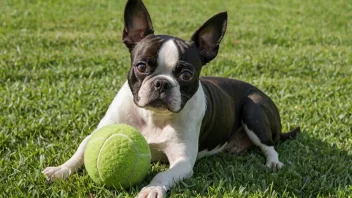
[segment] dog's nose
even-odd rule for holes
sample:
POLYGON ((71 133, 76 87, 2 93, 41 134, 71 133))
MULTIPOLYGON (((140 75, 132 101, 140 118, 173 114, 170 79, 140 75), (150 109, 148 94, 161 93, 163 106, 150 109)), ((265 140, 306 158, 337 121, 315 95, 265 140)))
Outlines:
POLYGON ((171 88, 171 83, 165 79, 158 79, 154 81, 153 84, 156 91, 163 92, 166 90, 171 88))

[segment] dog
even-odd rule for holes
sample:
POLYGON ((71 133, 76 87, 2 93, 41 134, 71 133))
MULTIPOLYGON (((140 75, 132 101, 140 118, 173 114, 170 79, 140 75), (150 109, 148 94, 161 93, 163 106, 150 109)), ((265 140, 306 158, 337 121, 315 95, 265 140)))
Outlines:
MULTIPOLYGON (((155 35, 150 16, 145 6, 141 0, 128 0, 124 13, 124 27, 122 36, 123 42, 130 52, 131 67, 127 75, 127 81, 120 89, 97 128, 116 123, 125 123, 138 129, 146 139, 150 147, 152 155, 152 161, 164 161, 169 163, 170 168, 164 172, 158 173, 147 186, 143 188, 137 197, 163 197, 169 189, 181 180, 191 177, 193 173, 193 167, 197 159, 223 151, 228 151, 234 153, 239 153, 257 145, 262 151, 266 159, 266 167, 278 169, 283 166, 274 147, 279 140, 284 140, 295 137, 300 128, 299 127, 288 133, 281 133, 281 122, 278 109, 270 98, 257 88, 247 83, 233 79, 217 77, 200 77, 201 69, 217 56, 220 43, 225 33, 227 25, 227 12, 218 13, 209 19, 195 32, 189 41, 167 35, 155 35)), ((85 147, 92 135, 88 135, 82 142, 75 153, 68 161, 57 167, 48 167, 43 172, 50 180, 66 178, 82 166, 85 147)))

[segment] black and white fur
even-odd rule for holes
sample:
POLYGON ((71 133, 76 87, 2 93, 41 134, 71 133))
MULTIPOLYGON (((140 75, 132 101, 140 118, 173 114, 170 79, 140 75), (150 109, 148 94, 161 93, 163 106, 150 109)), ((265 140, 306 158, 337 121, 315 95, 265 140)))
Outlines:
MULTIPOLYGON (((99 124, 97 129, 110 124, 123 123, 130 125, 138 129, 146 139, 151 149, 152 155, 152 161, 162 161, 169 162, 170 168, 166 171, 157 174, 147 187, 142 189, 137 197, 163 197, 174 184, 183 179, 191 177, 196 159, 225 150, 237 153, 245 150, 253 145, 260 147, 266 158, 266 165, 271 168, 281 168, 282 164, 278 158, 278 154, 274 148, 274 143, 294 136, 298 129, 290 133, 281 134, 281 126, 279 114, 273 102, 262 92, 250 84, 231 79, 211 77, 200 78, 201 68, 216 57, 220 42, 226 30, 227 18, 227 12, 220 13, 207 20, 194 34, 189 42, 178 38, 166 35, 155 35, 149 14, 141 0, 128 0, 125 10, 125 27, 123 31, 123 41, 131 53, 131 68, 128 73, 127 82, 123 85, 111 104, 106 114, 99 124)), ((50 179, 65 179, 83 165, 83 156, 86 145, 92 135, 88 135, 82 142, 73 156, 63 164, 57 167, 48 167, 43 172, 50 179)))

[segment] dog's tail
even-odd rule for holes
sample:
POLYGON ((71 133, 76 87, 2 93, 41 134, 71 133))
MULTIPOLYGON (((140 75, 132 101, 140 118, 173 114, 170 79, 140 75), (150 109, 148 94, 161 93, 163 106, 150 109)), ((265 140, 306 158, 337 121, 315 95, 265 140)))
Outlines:
POLYGON ((297 126, 296 128, 291 131, 286 133, 282 133, 280 137, 280 141, 284 141, 286 140, 295 138, 298 132, 299 134, 300 130, 300 126, 297 126))

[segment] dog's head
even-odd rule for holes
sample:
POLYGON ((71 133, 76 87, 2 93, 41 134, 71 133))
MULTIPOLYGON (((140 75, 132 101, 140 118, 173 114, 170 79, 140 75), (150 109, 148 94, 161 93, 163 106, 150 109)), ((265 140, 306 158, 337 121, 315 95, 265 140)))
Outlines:
POLYGON ((199 77, 202 66, 206 64, 216 57, 219 47, 220 42, 226 30, 227 20, 227 12, 222 12, 212 17, 203 24, 193 35, 189 42, 179 38, 167 35, 155 35, 150 16, 146 8, 141 0, 128 0, 124 13, 124 26, 122 40, 130 52, 131 62, 131 67, 128 76, 128 82, 134 98, 134 103, 139 107, 159 111, 168 111, 176 113, 181 111, 187 102, 196 92, 199 86, 199 77))

